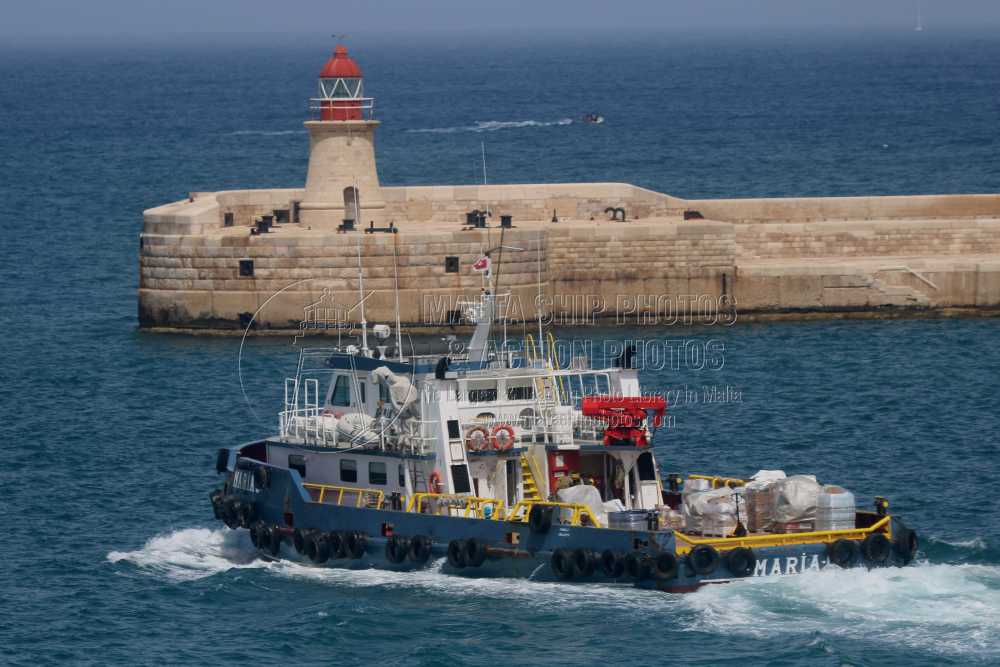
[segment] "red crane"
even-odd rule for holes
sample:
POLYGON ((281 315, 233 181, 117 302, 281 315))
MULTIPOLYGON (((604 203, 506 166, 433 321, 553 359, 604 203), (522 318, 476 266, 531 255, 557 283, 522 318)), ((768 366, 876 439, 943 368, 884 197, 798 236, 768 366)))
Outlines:
POLYGON ((604 435, 604 445, 628 444, 639 446, 645 446, 649 444, 643 422, 649 418, 652 411, 652 427, 660 427, 666 408, 666 399, 658 396, 633 397, 591 396, 583 398, 581 407, 583 415, 601 420, 607 424, 604 435))

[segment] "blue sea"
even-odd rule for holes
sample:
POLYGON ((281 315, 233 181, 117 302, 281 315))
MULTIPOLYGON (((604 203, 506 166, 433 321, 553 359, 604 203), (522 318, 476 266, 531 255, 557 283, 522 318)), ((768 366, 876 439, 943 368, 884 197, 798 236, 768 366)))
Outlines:
MULTIPOLYGON (((447 577, 434 568, 417 574, 335 570, 257 560, 246 536, 211 521, 214 450, 269 433, 275 429, 282 379, 295 366, 289 340, 250 340, 238 373, 239 339, 146 334, 137 330, 138 236, 142 210, 205 189, 299 186, 304 181, 308 142, 301 123, 330 43, 277 36, 211 44, 0 48, 0 323, 4 336, 0 381, 0 504, 5 528, 0 544, 0 662, 15 665, 285 664, 469 665, 692 664, 927 665, 1000 663, 1000 378, 1000 322, 992 319, 804 322, 704 327, 621 327, 560 333, 578 337, 682 341, 683 348, 720 350, 724 364, 701 365, 696 354, 642 372, 646 388, 672 393, 674 425, 657 433, 655 445, 664 470, 748 475, 763 467, 812 474, 852 489, 865 504, 879 493, 921 534, 919 562, 909 569, 835 572, 741 582, 679 596, 623 588, 447 577)), ((486 36, 352 40, 382 121, 376 151, 385 184, 476 183, 482 178, 482 142, 491 182, 625 181, 686 197, 996 192, 1000 187, 1000 39, 989 36, 901 33, 840 35, 486 36), (579 122, 592 111, 607 117, 600 127, 579 122)))

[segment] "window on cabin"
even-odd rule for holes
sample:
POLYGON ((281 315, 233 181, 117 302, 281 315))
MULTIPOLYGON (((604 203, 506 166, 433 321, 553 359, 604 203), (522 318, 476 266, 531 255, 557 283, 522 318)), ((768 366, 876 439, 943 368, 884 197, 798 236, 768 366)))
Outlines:
POLYGON ((291 469, 297 470, 303 480, 306 478, 306 464, 304 455, 290 454, 288 457, 288 468, 291 469))
POLYGON ((530 384, 525 386, 507 386, 507 396, 508 400, 530 400, 534 398, 534 388, 530 384))
POLYGON ((652 456, 648 451, 638 457, 637 462, 637 469, 640 481, 655 481, 656 478, 655 469, 652 456))
POLYGON ((454 485, 454 489, 455 493, 468 493, 472 490, 467 466, 463 464, 451 465, 452 478, 454 485))
POLYGON ((343 482, 348 482, 357 483, 357 464, 355 460, 345 459, 341 459, 340 464, 340 480, 343 482))
POLYGON ((378 383, 379 401, 385 404, 389 404, 390 402, 389 390, 387 386, 381 383, 378 383))
POLYGON ((405 489, 405 469, 403 464, 398 464, 398 484, 400 487, 405 489))
POLYGON ((376 485, 387 485, 387 467, 385 462, 378 462, 374 461, 369 463, 368 478, 369 484, 376 485))
POLYGON ((362 405, 367 402, 366 394, 367 384, 364 380, 358 380, 358 384, 360 395, 360 404, 362 405))
POLYGON ((492 386, 470 386, 467 395, 469 403, 490 402, 497 401, 498 390, 494 383, 492 386))
POLYGON ((350 380, 348 376, 344 375, 338 375, 331 397, 331 404, 335 406, 341 406, 343 407, 350 406, 350 380))

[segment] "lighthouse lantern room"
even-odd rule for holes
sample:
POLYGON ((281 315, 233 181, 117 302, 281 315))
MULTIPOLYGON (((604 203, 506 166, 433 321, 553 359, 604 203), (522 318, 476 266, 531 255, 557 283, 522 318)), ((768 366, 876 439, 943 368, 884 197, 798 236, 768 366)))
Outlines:
POLYGON ((363 78, 359 65, 348 55, 346 47, 338 45, 320 73, 318 97, 311 100, 311 109, 319 112, 319 119, 325 121, 370 120, 375 100, 363 96, 363 78))
POLYGON ((319 97, 309 100, 314 116, 304 124, 310 135, 310 152, 305 191, 299 206, 301 221, 310 226, 336 227, 340 230, 351 230, 366 223, 384 225, 386 204, 382 195, 377 172, 374 149, 374 132, 379 123, 372 115, 374 99, 364 96, 364 84, 360 67, 349 55, 345 47, 339 44, 321 71, 318 84, 319 97))

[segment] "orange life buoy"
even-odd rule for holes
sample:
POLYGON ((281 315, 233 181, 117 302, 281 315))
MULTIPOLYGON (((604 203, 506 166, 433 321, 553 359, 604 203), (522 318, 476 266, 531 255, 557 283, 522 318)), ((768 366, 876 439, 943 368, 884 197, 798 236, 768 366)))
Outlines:
POLYGON ((444 488, 441 474, 438 470, 434 470, 430 476, 428 485, 430 493, 440 494, 444 488))
POLYGON ((514 443, 515 433, 513 427, 508 424, 497 424, 492 429, 490 435, 490 439, 494 450, 501 451, 505 451, 511 449, 514 443), (506 437, 501 438, 500 433, 505 433, 506 437))
POLYGON ((481 451, 485 450, 489 447, 491 440, 491 436, 489 431, 484 427, 479 426, 469 429, 466 433, 465 439, 467 450, 472 451, 481 451), (474 437, 477 433, 482 435, 478 438, 474 437))

